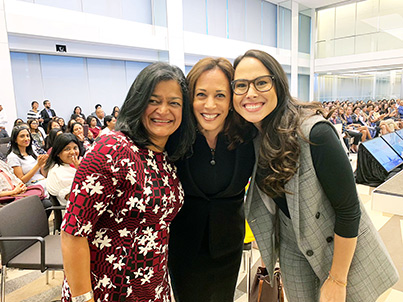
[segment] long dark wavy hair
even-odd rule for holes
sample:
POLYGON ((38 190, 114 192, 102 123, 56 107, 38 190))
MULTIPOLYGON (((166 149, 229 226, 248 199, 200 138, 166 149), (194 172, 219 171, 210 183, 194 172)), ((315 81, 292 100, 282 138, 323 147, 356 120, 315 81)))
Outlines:
MULTIPOLYGON (((195 89, 197 81, 204 72, 216 69, 221 70, 227 78, 229 87, 231 92, 231 81, 233 80, 234 74, 234 69, 231 63, 226 58, 214 58, 208 57, 200 60, 195 64, 188 74, 186 79, 188 86, 190 99, 192 106, 195 95, 195 89)), ((252 138, 251 133, 254 133, 252 124, 244 120, 237 112, 233 110, 232 99, 232 93, 231 93, 230 110, 226 118, 223 131, 229 142, 228 149, 231 150, 249 138, 252 138)))
POLYGON ((13 127, 10 140, 10 147, 7 153, 7 155, 11 153, 12 152, 16 154, 19 158, 24 159, 19 149, 17 142, 17 138, 20 132, 24 130, 26 130, 28 133, 30 137, 30 142, 26 149, 27 154, 32 156, 35 159, 37 159, 37 156, 33 150, 32 146, 32 142, 33 140, 31 134, 27 125, 23 124, 18 126, 13 127))
POLYGON ((299 102, 292 97, 289 91, 289 87, 287 77, 282 67, 271 55, 259 50, 249 50, 245 54, 238 57, 234 62, 235 70, 242 59, 249 57, 257 59, 264 65, 275 78, 274 83, 274 87, 277 97, 277 107, 267 116, 261 121, 262 137, 262 141, 259 153, 257 177, 259 187, 270 197, 280 196, 287 192, 284 187, 297 171, 299 166, 300 146, 298 137, 310 142, 303 134, 300 127, 301 123, 308 117, 319 113, 323 115, 323 109, 320 103, 315 102, 305 103, 299 102))
POLYGON ((157 62, 148 66, 141 71, 133 83, 121 108, 115 127, 117 131, 121 131, 130 137, 135 143, 144 148, 145 147, 154 145, 150 139, 149 135, 142 122, 143 115, 149 103, 150 98, 157 84, 162 81, 168 81, 173 80, 177 82, 181 89, 183 102, 182 111, 182 121, 179 127, 168 139, 168 144, 170 140, 175 139, 176 144, 171 144, 173 148, 169 148, 168 153, 170 160, 175 161, 184 156, 194 141, 195 134, 193 121, 185 78, 182 71, 177 67, 161 62, 157 62))

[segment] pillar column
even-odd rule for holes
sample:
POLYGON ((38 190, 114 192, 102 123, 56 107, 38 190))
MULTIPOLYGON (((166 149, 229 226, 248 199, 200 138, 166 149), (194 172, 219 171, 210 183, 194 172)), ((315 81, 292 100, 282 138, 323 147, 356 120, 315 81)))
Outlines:
POLYGON ((15 97, 13 83, 11 64, 10 53, 9 48, 5 14, 5 7, 4 0, 0 0, 0 71, 0 81, 1 85, 0 94, 0 103, 3 107, 6 114, 8 118, 8 124, 6 129, 10 136, 13 123, 17 116, 15 97))

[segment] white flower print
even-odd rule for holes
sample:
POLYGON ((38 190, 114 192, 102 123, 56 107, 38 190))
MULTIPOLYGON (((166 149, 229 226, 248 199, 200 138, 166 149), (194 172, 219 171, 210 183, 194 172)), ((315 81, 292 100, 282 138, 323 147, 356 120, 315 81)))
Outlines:
POLYGON ((112 177, 113 186, 116 186, 118 182, 118 180, 116 178, 112 177))
POLYGON ((110 254, 112 255, 107 255, 106 259, 105 260, 112 264, 117 258, 114 254, 110 254))
POLYGON ((146 208, 146 204, 144 203, 143 199, 139 199, 136 197, 132 197, 132 196, 128 199, 130 200, 125 203, 128 205, 129 205, 129 210, 131 210, 135 207, 141 212, 145 212, 146 208))
POLYGON ((123 257, 121 257, 117 263, 116 261, 113 265, 113 269, 116 269, 114 270, 118 269, 119 271, 123 269, 121 268, 126 265, 123 262, 123 257))
POLYGON ((104 203, 100 202, 96 202, 94 206, 93 207, 98 211, 99 211, 103 208, 105 207, 104 203))
POLYGON ((130 181, 130 182, 133 186, 136 182, 137 174, 137 172, 135 171, 131 168, 128 169, 128 174, 127 174, 125 179, 130 181))
POLYGON ((105 187, 100 184, 99 180, 96 184, 89 188, 91 189, 90 193, 90 196, 94 195, 95 193, 100 194, 104 193, 102 191, 102 189, 105 187))
POLYGON ((154 154, 152 150, 148 150, 148 156, 150 157, 154 157, 154 154))
POLYGON ((118 230, 118 231, 120 235, 120 237, 126 237, 130 234, 130 230, 129 232, 126 227, 124 229, 120 230, 118 230))
POLYGON ((169 186, 169 180, 168 175, 166 175, 162 177, 163 185, 164 186, 169 186))
POLYGON ((126 298, 127 297, 128 297, 132 294, 133 290, 132 286, 130 286, 127 290, 126 298))
POLYGON ((147 187, 145 188, 144 189, 144 194, 147 195, 151 195, 152 193, 151 187, 147 187))

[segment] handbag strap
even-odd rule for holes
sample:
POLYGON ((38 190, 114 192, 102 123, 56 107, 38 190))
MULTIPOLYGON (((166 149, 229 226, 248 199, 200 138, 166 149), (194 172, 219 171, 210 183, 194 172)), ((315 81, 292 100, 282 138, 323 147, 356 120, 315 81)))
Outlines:
POLYGON ((263 288, 263 282, 264 282, 263 280, 259 280, 259 281, 258 295, 257 302, 260 302, 263 288))

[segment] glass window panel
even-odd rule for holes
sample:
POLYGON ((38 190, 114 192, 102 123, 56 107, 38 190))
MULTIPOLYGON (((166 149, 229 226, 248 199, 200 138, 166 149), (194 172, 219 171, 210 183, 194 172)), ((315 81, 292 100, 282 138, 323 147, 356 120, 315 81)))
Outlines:
POLYGON ((259 0, 250 0, 247 2, 246 11, 246 40, 249 42, 261 44, 261 8, 261 1, 259 0))
POLYGON ((311 19, 310 17, 303 14, 299 14, 299 24, 298 33, 299 37, 298 44, 299 52, 308 53, 309 55, 310 51, 311 39, 311 19))
POLYGON ((121 1, 119 0, 82 0, 82 4, 83 12, 95 14, 105 16, 116 18, 122 18, 122 12, 121 1))
POLYGON ((206 1, 204 0, 188 0, 183 2, 183 18, 184 30, 197 33, 206 34, 207 29, 206 26, 206 9, 205 5, 206 1))
POLYGON ((228 0, 228 27, 229 39, 232 39, 244 41, 245 39, 245 0, 228 0))
POLYGON ((331 8, 327 9, 321 10, 317 12, 317 40, 320 41, 325 40, 329 40, 334 38, 334 34, 335 12, 335 8, 331 8))
POLYGON ((265 46, 266 45, 274 47, 277 47, 277 6, 274 4, 264 1, 262 1, 262 16, 261 20, 262 24, 262 42, 265 46))
POLYGON ((92 102, 102 104, 104 110, 107 114, 112 111, 114 105, 121 106, 127 94, 126 79, 126 74, 124 61, 97 59, 87 59, 88 69, 88 80, 90 93, 92 102))
POLYGON ((335 41, 333 40, 330 40, 328 41, 317 42, 316 44, 317 48, 317 58, 333 57, 335 54, 335 41))
POLYGON ((283 7, 279 7, 279 38, 279 47, 282 48, 287 49, 291 49, 291 10, 283 7))
POLYGON ((310 80, 310 76, 308 75, 299 74, 298 77, 298 99, 301 101, 305 101, 303 102, 309 101, 309 96, 310 80))
POLYGON ((364 53, 373 52, 377 51, 377 34, 375 33, 376 34, 357 35, 355 38, 355 53, 357 54, 364 53))
POLYGON ((34 3, 38 4, 51 6, 60 8, 73 10, 80 11, 82 10, 81 5, 81 0, 68 0, 70 1, 62 0, 35 0, 34 3))
POLYGON ((11 65, 17 110, 17 116, 21 118, 25 121, 28 110, 31 109, 31 103, 34 99, 38 101, 41 106, 44 99, 44 94, 43 90, 42 79, 39 56, 38 54, 31 54, 10 52, 11 61, 11 65))
POLYGON ((122 18, 126 20, 144 23, 148 24, 152 24, 152 23, 151 0, 135 0, 137 1, 129 0, 120 0, 121 4, 122 18))
POLYGON ((154 11, 155 25, 160 26, 166 27, 167 25, 167 17, 166 0, 154 0, 154 11))
MULTIPOLYGON (((88 79, 86 63, 86 59, 82 58, 47 55, 40 55, 40 63, 42 74, 42 83, 44 91, 44 97, 50 100, 53 108, 58 116, 62 116, 67 120, 70 116, 74 107, 79 104, 85 114, 92 112, 93 106, 90 106, 90 97, 88 83, 88 79)), ((112 79, 109 75, 107 79, 112 79)))
POLYGON ((355 3, 336 7, 335 34, 335 38, 346 37, 351 36, 355 34, 355 30, 356 8, 356 4, 355 3))
POLYGON ((403 48, 403 40, 402 42, 403 37, 403 28, 395 30, 390 30, 387 32, 381 32, 377 35, 378 37, 378 51, 382 51, 386 50, 397 49, 403 48), (401 36, 402 38, 398 38, 401 36))
POLYGON ((348 38, 338 39, 334 41, 334 48, 335 56, 339 56, 350 55, 354 54, 354 52, 355 44, 354 46, 355 41, 355 37, 350 37, 348 38))
POLYGON ((378 11, 379 4, 379 0, 369 0, 365 1, 357 2, 357 14, 356 33, 357 35, 377 32, 378 28, 379 16, 378 18, 379 10, 378 11))
POLYGON ((126 74, 126 79, 127 87, 126 92, 127 92, 133 83, 137 76, 141 71, 142 70, 150 64, 151 63, 143 62, 137 62, 131 61, 127 61, 125 62, 126 74))
MULTIPOLYGON (((208 34, 213 36, 226 37, 227 35, 227 15, 226 0, 207 0, 207 20, 208 34)), ((194 16, 194 9, 192 14, 194 16)))

